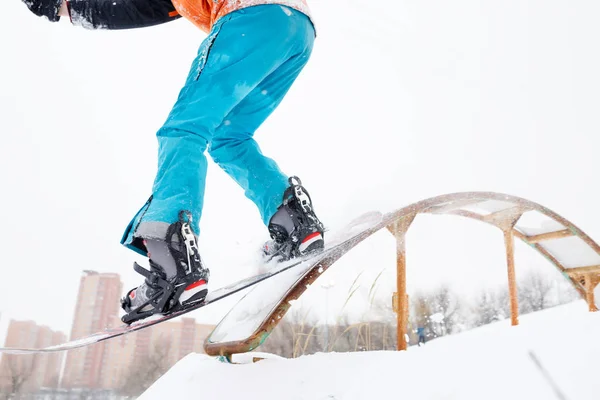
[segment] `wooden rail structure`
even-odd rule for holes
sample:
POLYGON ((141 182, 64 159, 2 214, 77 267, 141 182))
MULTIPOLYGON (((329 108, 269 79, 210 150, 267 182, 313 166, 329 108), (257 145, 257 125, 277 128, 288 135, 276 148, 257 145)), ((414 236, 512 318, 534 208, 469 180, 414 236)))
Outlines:
MULTIPOLYGON (((525 199, 509 195, 491 192, 464 192, 438 196, 418 202, 382 216, 379 222, 346 241, 334 251, 327 252, 308 269, 281 298, 274 307, 261 311, 254 330, 246 336, 233 338, 224 336, 225 327, 235 327, 235 307, 219 324, 205 342, 204 348, 208 355, 219 355, 229 357, 233 354, 251 351, 260 345, 279 322, 290 306, 291 301, 298 298, 327 268, 360 242, 381 229, 386 229, 396 238, 397 290, 392 297, 393 308, 397 315, 397 350, 407 350, 406 334, 409 307, 406 286, 407 259, 406 234, 418 214, 455 215, 479 221, 500 229, 503 233, 506 252, 507 275, 512 325, 518 325, 519 310, 515 272, 514 244, 516 237, 548 260, 572 285, 586 301, 590 311, 598 311, 594 290, 600 283, 600 246, 575 225, 546 207, 525 199)), ((243 301, 237 304, 242 309, 243 301)))
POLYGON ((393 296, 394 308, 397 312, 398 320, 398 350, 404 350, 408 347, 405 339, 408 311, 408 302, 406 292, 406 261, 405 236, 412 222, 417 214, 439 214, 454 215, 472 219, 491 225, 503 231, 507 265, 507 277, 509 293, 512 326, 518 325, 519 310, 515 272, 514 239, 517 238, 535 250, 553 264, 572 285, 586 301, 591 312, 598 311, 593 289, 600 283, 600 246, 574 224, 544 206, 518 197, 490 192, 468 192, 445 195, 423 201, 396 212, 397 220, 388 228, 397 240, 397 293, 393 296), (534 215, 533 221, 528 223, 527 217, 534 215))

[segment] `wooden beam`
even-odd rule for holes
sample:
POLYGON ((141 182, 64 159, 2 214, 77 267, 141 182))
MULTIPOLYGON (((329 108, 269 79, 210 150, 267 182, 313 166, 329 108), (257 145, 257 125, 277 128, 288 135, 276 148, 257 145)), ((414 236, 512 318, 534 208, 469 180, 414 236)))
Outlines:
POLYGON ((514 326, 518 325, 518 314, 519 316, 517 290, 514 257, 514 238, 512 230, 506 230, 504 233, 507 260, 508 280, 510 302, 511 318, 511 324, 514 326))
POLYGON ((506 209, 487 215, 482 218, 482 221, 487 222, 496 226, 503 230, 503 231, 512 230, 514 226, 523 213, 530 210, 522 205, 517 205, 517 206, 506 209))
POLYGON ((537 235, 529 236, 525 236, 525 240, 530 243, 534 244, 543 241, 558 239, 574 236, 573 232, 568 229, 563 229, 565 230, 550 232, 546 233, 537 235))
POLYGON ((589 273, 585 275, 586 299, 588 306, 590 312, 594 312, 598 311, 595 302, 595 295, 594 290, 600 282, 600 276, 595 273, 589 273))
POLYGON ((596 273, 600 274, 600 265, 596 265, 594 266, 578 267, 565 269, 565 272, 571 276, 571 274, 575 275, 579 275, 591 273, 596 273))

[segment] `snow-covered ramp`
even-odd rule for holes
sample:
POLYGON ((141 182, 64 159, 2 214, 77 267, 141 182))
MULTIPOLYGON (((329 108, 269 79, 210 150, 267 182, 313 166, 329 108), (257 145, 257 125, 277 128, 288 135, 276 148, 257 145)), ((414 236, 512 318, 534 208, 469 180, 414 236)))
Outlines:
POLYGON ((462 400, 499 399, 598 399, 600 395, 600 382, 597 378, 597 367, 600 354, 600 313, 588 313, 586 302, 578 301, 567 305, 524 316, 524 324, 511 328, 507 320, 457 335, 435 340, 420 348, 411 347, 407 352, 324 353, 292 359, 273 358, 250 364, 233 365, 223 363, 205 355, 192 354, 183 359, 141 396, 142 400, 174 398, 246 399, 276 400, 284 399, 311 400, 340 399, 458 399, 462 400))

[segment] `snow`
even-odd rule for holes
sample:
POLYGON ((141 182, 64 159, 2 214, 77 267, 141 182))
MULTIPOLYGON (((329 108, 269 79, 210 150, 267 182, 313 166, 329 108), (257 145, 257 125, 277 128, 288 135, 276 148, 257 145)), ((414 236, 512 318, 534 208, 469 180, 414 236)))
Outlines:
POLYGON ((78 26, 80 26, 86 29, 92 30, 95 29, 106 29, 106 27, 100 25, 96 27, 90 22, 88 20, 86 17, 71 9, 70 14, 70 19, 73 25, 78 26))
POLYGON ((205 355, 191 354, 180 361, 141 396, 140 400, 172 398, 192 398, 191 393, 198 393, 198 398, 241 399, 293 399, 297 400, 354 399, 387 399, 391 398, 480 400, 485 399, 597 399, 600 392, 600 382, 597 378, 597 361, 600 357, 600 313, 589 313, 583 300, 577 302, 521 317, 519 327, 510 327, 507 320, 457 335, 434 340, 421 347, 412 347, 406 352, 321 353, 294 359, 286 359, 261 353, 250 353, 233 359, 246 364, 227 364, 205 355), (266 358, 256 363, 248 363, 252 356, 266 358))
POLYGON ((362 232, 378 224, 382 221, 383 216, 380 212, 374 211, 370 211, 355 218, 341 229, 332 235, 326 234, 330 237, 327 238, 327 246, 331 247, 341 243, 362 232))
POLYGON ((574 237, 569 237, 544 241, 540 245, 561 262, 565 268, 573 268, 600 265, 600 256, 598 253, 579 237, 573 236, 574 237))
POLYGON ((523 214, 519 219, 516 225, 517 229, 528 236, 543 234, 566 229, 567 228, 555 220, 535 210, 533 211, 529 211, 523 214))
POLYGON ((444 319, 444 315, 441 313, 437 313, 432 315, 431 314, 430 318, 433 322, 440 323, 442 323, 444 319))

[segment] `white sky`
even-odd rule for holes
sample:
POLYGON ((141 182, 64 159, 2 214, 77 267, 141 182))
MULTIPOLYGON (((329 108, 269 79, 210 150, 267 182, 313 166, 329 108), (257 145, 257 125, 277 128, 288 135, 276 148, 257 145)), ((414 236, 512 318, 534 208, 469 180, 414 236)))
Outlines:
MULTIPOLYGON (((280 108, 256 135, 265 153, 275 158, 286 172, 300 176, 313 197, 319 217, 332 228, 368 210, 392 210, 434 195, 460 191, 485 190, 508 193, 541 203, 568 218, 594 238, 600 241, 600 191, 597 187, 599 162, 600 56, 597 51, 599 3, 592 1, 509 0, 501 2, 380 0, 375 8, 369 0, 312 0, 319 37, 310 63, 280 108)), ((185 20, 137 31, 90 31, 36 19, 19 0, 5 3, 5 20, 0 26, 0 112, 4 140, 0 148, 0 244, 1 248, 0 309, 3 316, 31 319, 68 332, 82 269, 121 273, 126 290, 140 283, 130 264, 141 259, 118 244, 127 222, 149 196, 157 159, 155 133, 167 116, 204 35, 185 20)), ((491 228, 457 218, 425 217, 418 219, 409 235, 409 283, 411 290, 434 285, 430 280, 451 282, 467 294, 477 286, 505 282, 502 236, 491 228)), ((252 273, 253 253, 268 236, 255 208, 229 178, 211 163, 200 243, 204 259, 211 269, 213 288, 252 273)), ((383 233, 331 271, 330 280, 349 282, 364 268, 366 284, 384 267, 391 268, 384 277, 393 283, 393 245, 383 233)), ((517 262, 522 268, 548 265, 524 247, 518 247, 517 262)), ((192 314, 199 320, 216 321, 228 304, 192 314)))

